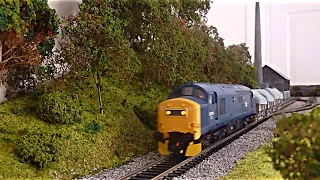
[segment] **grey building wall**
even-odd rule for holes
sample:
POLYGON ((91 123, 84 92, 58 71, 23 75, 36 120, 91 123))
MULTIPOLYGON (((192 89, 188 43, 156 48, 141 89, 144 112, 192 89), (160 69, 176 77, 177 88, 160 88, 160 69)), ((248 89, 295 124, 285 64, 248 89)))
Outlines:
POLYGON ((269 87, 273 87, 277 88, 281 92, 290 90, 290 80, 287 79, 282 76, 269 67, 265 66, 264 68, 263 66, 263 82, 269 85, 269 87))

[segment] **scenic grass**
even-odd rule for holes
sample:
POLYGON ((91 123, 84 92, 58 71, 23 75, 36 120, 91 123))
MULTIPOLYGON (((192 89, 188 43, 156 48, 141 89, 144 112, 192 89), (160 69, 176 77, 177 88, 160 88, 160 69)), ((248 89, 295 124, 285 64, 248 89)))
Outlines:
POLYGON ((0 104, 0 148, 0 178, 11 179, 52 179, 56 177, 63 179, 68 179, 85 175, 89 173, 96 168, 97 170, 119 166, 121 164, 130 160, 134 157, 145 153, 149 151, 154 151, 156 147, 152 134, 153 130, 140 120, 135 109, 140 109, 141 113, 148 111, 151 115, 156 112, 154 107, 165 97, 166 92, 162 90, 158 91, 147 91, 143 94, 139 91, 133 88, 119 88, 108 81, 104 79, 103 83, 103 100, 105 104, 105 115, 100 115, 94 83, 87 79, 78 84, 65 82, 59 89, 65 89, 81 99, 84 108, 81 122, 72 124, 52 124, 39 119, 36 114, 38 100, 40 95, 36 93, 32 93, 21 98, 17 98, 0 104), (62 135, 62 148, 58 160, 41 170, 24 161, 16 155, 16 143, 19 137, 26 132, 33 129, 42 129, 44 128, 52 128, 60 131, 62 135))
POLYGON ((255 151, 250 152, 241 160, 237 163, 236 167, 233 168, 225 177, 220 179, 221 180, 283 180, 283 179, 279 171, 276 171, 273 167, 271 160, 271 158, 267 155, 266 150, 272 146, 271 142, 266 144, 262 145, 255 151))

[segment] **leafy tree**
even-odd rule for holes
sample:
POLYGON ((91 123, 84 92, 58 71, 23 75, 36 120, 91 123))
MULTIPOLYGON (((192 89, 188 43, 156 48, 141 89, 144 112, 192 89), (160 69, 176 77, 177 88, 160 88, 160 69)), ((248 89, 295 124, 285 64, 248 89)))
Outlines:
POLYGON ((210 0, 204 0, 199 2, 198 0, 186 0, 182 1, 178 0, 162 0, 158 1, 148 0, 125 0, 121 1, 117 0, 108 0, 108 5, 121 15, 118 17, 125 23, 124 26, 125 35, 134 51, 140 53, 146 52, 150 48, 150 44, 157 39, 157 27, 161 26, 164 23, 170 21, 171 18, 176 17, 182 20, 186 21, 185 26, 195 26, 201 23, 210 8, 210 0))
POLYGON ((137 65, 138 63, 124 36, 123 26, 126 24, 117 17, 121 16, 117 11, 109 6, 109 1, 85 1, 79 5, 80 11, 76 17, 69 17, 67 20, 67 24, 64 28, 63 33, 64 40, 61 42, 62 54, 71 65, 71 69, 77 69, 85 66, 92 76, 96 84, 96 88, 98 93, 98 97, 100 108, 100 113, 103 114, 102 89, 102 85, 101 76, 105 75, 116 79, 120 79, 123 81, 129 81, 137 70, 137 65))
POLYGON ((253 65, 251 61, 251 57, 248 50, 248 46, 247 48, 243 42, 242 44, 236 45, 232 45, 228 47, 227 47, 226 51, 228 51, 230 56, 228 66, 232 67, 231 68, 231 72, 229 73, 233 75, 231 77, 233 83, 236 83, 245 85, 251 88, 255 88, 255 81, 256 77, 255 72, 253 65))
POLYGON ((29 67, 27 66, 35 67, 41 63, 41 56, 46 55, 47 52, 51 50, 54 44, 52 43, 54 37, 57 33, 59 21, 54 9, 50 9, 46 0, 38 1, 40 0, 0 0, 0 80, 1 86, 4 81, 3 75, 4 71, 10 71, 18 67, 29 67))
POLYGON ((61 42, 62 54, 71 65, 71 70, 86 67, 95 81, 99 98, 100 112, 103 113, 103 105, 101 97, 103 87, 100 79, 104 76, 108 77, 114 81, 129 83, 133 81, 137 82, 145 87, 155 82, 171 88, 182 83, 193 81, 216 82, 235 82, 253 84, 250 79, 252 67, 249 62, 250 58, 247 48, 243 45, 232 47, 226 49, 223 40, 219 35, 217 29, 204 23, 206 14, 209 9, 209 1, 202 1, 190 0, 182 1, 122 0, 92 1, 88 0, 79 5, 80 11, 76 16, 67 19, 67 25, 63 31, 64 40, 61 42), (238 73, 239 77, 233 77, 238 73))

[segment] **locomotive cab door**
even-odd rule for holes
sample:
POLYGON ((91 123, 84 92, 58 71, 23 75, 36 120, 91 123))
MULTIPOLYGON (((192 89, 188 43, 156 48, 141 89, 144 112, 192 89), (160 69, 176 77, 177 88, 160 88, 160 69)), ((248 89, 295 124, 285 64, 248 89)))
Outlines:
POLYGON ((208 101, 208 111, 209 121, 218 119, 217 103, 216 93, 212 94, 209 94, 208 101))

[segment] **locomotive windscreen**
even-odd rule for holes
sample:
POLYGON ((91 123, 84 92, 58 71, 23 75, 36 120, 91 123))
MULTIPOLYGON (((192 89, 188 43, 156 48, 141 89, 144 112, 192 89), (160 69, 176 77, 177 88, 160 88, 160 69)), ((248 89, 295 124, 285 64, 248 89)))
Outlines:
POLYGON ((169 96, 170 100, 172 98, 177 98, 183 96, 193 96, 198 98, 205 99, 206 97, 205 93, 200 89, 199 88, 189 87, 182 87, 184 88, 180 88, 171 93, 169 96))

